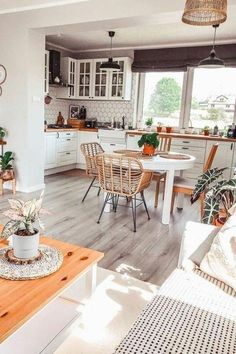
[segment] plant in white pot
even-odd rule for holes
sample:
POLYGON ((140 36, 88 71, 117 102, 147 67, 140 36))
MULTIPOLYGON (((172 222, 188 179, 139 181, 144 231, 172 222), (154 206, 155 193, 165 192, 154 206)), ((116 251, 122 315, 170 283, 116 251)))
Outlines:
POLYGON ((12 236, 13 253, 15 257, 20 258, 26 259, 33 258, 38 256, 39 236, 39 230, 34 227, 34 224, 37 222, 40 228, 44 228, 40 220, 40 214, 45 213, 45 210, 42 209, 42 202, 43 192, 38 200, 34 199, 30 201, 25 202, 20 200, 14 199, 9 199, 10 209, 4 212, 3 214, 10 219, 5 225, 1 234, 1 238, 7 239, 12 236))

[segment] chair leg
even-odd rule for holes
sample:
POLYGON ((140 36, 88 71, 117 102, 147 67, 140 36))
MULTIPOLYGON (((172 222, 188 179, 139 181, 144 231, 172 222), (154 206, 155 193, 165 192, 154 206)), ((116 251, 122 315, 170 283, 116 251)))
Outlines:
POLYGON ((101 188, 99 186, 97 196, 99 196, 101 191, 101 188))
POLYGON ((118 211, 117 210, 117 208, 119 200, 119 195, 116 195, 115 204, 114 212, 118 211))
POLYGON ((4 180, 0 179, 0 195, 3 195, 3 181, 4 180))
POLYGON ((134 230, 132 231, 136 232, 136 195, 134 195, 134 197, 132 199, 132 214, 133 216, 134 230))
POLYGON ((148 220, 150 220, 150 217, 146 203, 146 201, 144 195, 144 191, 142 191, 140 192, 143 203, 148 217, 148 220))
POLYGON ((109 199, 110 195, 110 193, 107 193, 105 198, 101 212, 97 222, 99 225, 100 221, 100 220, 102 216, 106 205, 109 199))
POLYGON ((160 179, 157 179, 156 183, 155 196, 154 207, 157 208, 158 204, 159 191, 160 187, 160 179))
POLYGON ((96 178, 97 177, 94 177, 87 190, 82 200, 83 203, 88 194, 96 178))

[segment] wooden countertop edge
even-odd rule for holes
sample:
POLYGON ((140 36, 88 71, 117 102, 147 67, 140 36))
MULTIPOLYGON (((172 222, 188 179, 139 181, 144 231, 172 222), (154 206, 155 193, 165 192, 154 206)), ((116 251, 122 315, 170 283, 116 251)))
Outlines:
MULTIPOLYGON (((190 134, 170 133, 166 133, 162 132, 164 133, 159 133, 160 136, 165 137, 169 137, 187 139, 191 139, 204 140, 211 141, 230 142, 236 142, 236 139, 232 138, 221 137, 215 136, 207 136, 199 134, 190 134)), ((46 134, 48 132, 58 132, 75 131, 94 132, 98 132, 98 128, 79 128, 59 129, 51 129, 49 128, 45 130, 46 134)), ((127 129, 126 134, 137 135, 142 135, 148 133, 154 133, 152 132, 143 131, 135 130, 128 130, 127 129)), ((6 144, 6 142, 2 142, 4 144, 6 144)), ((0 145, 1 145, 1 141, 0 140, 0 145)))

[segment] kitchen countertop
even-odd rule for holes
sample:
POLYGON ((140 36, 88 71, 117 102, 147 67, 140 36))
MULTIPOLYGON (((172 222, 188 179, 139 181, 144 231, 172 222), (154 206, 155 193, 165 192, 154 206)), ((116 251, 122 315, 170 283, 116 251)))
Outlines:
MULTIPOLYGON (((175 138, 188 139, 194 139, 211 141, 232 142, 236 142, 236 139, 216 136, 207 136, 200 134, 183 134, 172 132, 174 133, 167 133, 163 132, 158 134, 163 137, 166 136, 175 138)), ((47 132, 62 132, 71 131, 98 132, 98 128, 64 128, 58 129, 48 128, 44 131, 47 132)), ((127 129, 126 134, 139 135, 141 135, 149 133, 153 133, 154 132, 150 132, 138 130, 128 130, 127 129)))

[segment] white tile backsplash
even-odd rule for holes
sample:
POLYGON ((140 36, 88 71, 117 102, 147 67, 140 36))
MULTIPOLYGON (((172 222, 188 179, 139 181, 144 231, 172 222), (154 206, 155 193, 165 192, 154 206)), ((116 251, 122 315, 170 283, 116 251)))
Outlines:
POLYGON ((53 98, 50 104, 48 105, 45 104, 45 119, 48 124, 52 124, 56 123, 57 117, 60 110, 62 116, 66 119, 68 118, 69 110, 69 105, 74 105, 85 106, 87 110, 87 118, 97 118, 98 121, 108 121, 113 118, 117 119, 121 119, 122 115, 126 115, 127 121, 132 122, 133 118, 135 103, 135 90, 136 86, 137 74, 133 74, 132 85, 132 93, 130 101, 92 101, 70 100, 65 100, 57 99, 56 96, 57 88, 50 87, 50 91, 49 95, 53 98))

